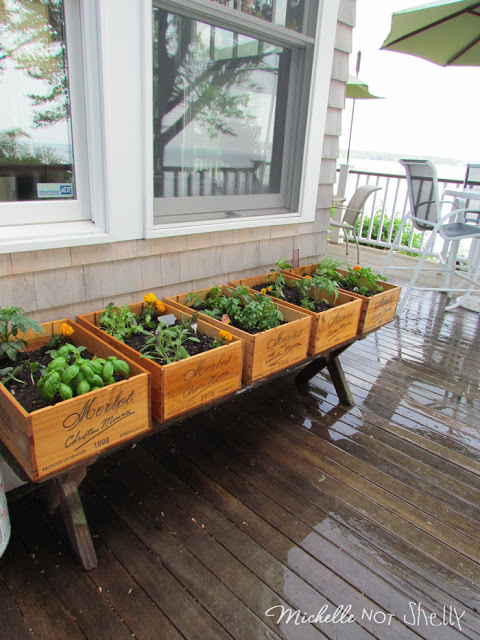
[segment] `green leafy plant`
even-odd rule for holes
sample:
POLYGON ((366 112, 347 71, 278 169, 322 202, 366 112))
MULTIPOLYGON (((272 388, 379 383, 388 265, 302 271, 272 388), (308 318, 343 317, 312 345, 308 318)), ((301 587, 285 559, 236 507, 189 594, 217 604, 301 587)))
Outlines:
POLYGON ((315 310, 316 302, 328 302, 327 298, 334 294, 335 301, 338 297, 339 285, 337 281, 326 277, 326 276, 315 275, 313 276, 307 276, 296 282, 296 286, 300 293, 301 299, 300 303, 302 307, 311 310, 315 310), (313 298, 310 293, 313 286, 314 291, 313 298))
POLYGON ((287 262, 285 258, 283 258, 276 263, 276 268, 270 270, 268 281, 272 285, 271 294, 276 297, 284 298, 284 291, 286 286, 287 286, 284 275, 282 271, 292 268, 292 265, 287 262))
POLYGON ((167 364, 189 357, 189 354, 184 345, 189 341, 199 343, 200 339, 196 335, 193 326, 196 322, 196 318, 183 318, 181 324, 170 326, 163 321, 159 321, 155 334, 148 339, 142 349, 143 357, 163 362, 167 364))
POLYGON ((122 342, 136 334, 144 331, 139 321, 139 317, 131 311, 126 304, 120 307, 115 306, 113 302, 110 302, 103 313, 99 316, 98 321, 101 328, 114 337, 122 342))
POLYGON ((106 360, 102 358, 84 359, 81 354, 87 348, 83 346, 76 347, 71 344, 61 346, 58 350, 50 351, 49 354, 52 359, 44 373, 37 383, 37 388, 42 391, 43 397, 47 402, 51 402, 57 394, 64 400, 92 391, 97 390, 105 386, 115 383, 115 373, 127 379, 130 371, 128 364, 112 355, 106 360))
POLYGON ((0 384, 6 385, 12 380, 22 384, 26 384, 25 382, 16 377, 22 372, 23 368, 23 363, 14 367, 12 366, 0 369, 0 384))
POLYGON ((13 307, 0 308, 0 361, 4 356, 8 357, 11 361, 15 362, 17 358, 18 352, 23 350, 27 343, 24 339, 18 337, 18 332, 25 333, 29 328, 36 333, 46 333, 41 326, 34 320, 25 316, 21 308, 13 307))
POLYGON ((229 296, 221 293, 221 287, 214 286, 204 300, 200 300, 197 294, 190 293, 187 300, 192 308, 204 307, 201 312, 221 320, 231 321, 233 325, 249 331, 263 331, 280 325, 284 318, 269 296, 259 294, 250 294, 248 287, 237 285, 229 296))
POLYGON ((346 266, 346 262, 343 259, 331 256, 325 256, 318 264, 316 267, 315 275, 319 276, 334 282, 339 282, 341 278, 341 274, 337 271, 339 267, 346 266))
POLYGON ((347 275, 341 280, 341 286, 343 286, 350 291, 365 296, 369 297, 384 290, 376 281, 387 281, 384 277, 379 274, 374 274, 370 268, 362 268, 359 266, 354 266, 353 268, 349 266, 347 275))

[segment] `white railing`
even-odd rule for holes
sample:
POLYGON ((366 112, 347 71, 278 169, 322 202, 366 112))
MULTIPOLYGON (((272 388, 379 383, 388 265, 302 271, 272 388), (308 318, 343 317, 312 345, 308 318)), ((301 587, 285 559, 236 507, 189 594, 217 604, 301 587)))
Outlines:
MULTIPOLYGON (((397 229, 403 216, 408 209, 407 185, 405 175, 397 174, 377 173, 364 171, 350 170, 348 176, 345 192, 345 200, 347 204, 357 188, 365 184, 369 184, 381 187, 382 190, 374 193, 367 202, 363 213, 360 219, 359 231, 357 237, 361 243, 384 248, 389 248, 393 241, 397 229), (398 224, 392 224, 392 218, 398 224)), ((421 254, 425 240, 425 232, 411 231, 411 226, 407 225, 403 237, 406 242, 403 246, 408 253, 421 254)), ((447 188, 462 185, 462 181, 454 179, 439 179, 440 194, 447 188)))

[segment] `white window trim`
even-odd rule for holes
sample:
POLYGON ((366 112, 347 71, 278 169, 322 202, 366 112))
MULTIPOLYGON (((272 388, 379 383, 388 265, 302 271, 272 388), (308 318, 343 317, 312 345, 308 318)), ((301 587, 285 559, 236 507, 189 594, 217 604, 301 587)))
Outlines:
MULTIPOLYGON (((144 129, 145 155, 144 190, 145 217, 144 221, 145 237, 154 238, 245 228, 292 224, 314 221, 326 120, 338 12, 339 0, 320 0, 317 18, 317 24, 312 69, 312 80, 309 98, 298 211, 276 215, 256 216, 219 220, 200 220, 188 223, 174 222, 166 224, 154 225, 153 169, 153 126, 152 63, 151 38, 152 31, 151 0, 143 0, 143 37, 145 44, 143 61, 144 105, 145 110, 144 129)), ((189 5, 207 5, 212 0, 187 0, 189 5)), ((222 13, 226 8, 216 4, 215 9, 222 13)))

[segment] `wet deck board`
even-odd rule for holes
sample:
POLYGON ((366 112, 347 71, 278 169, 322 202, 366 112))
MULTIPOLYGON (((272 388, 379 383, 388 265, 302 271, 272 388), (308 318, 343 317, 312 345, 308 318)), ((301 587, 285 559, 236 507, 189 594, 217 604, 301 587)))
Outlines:
POLYGON ((100 565, 86 574, 75 561, 58 518, 45 516, 39 490, 10 502, 13 538, 0 564, 0 629, 7 640, 105 640, 131 638, 150 640, 256 640, 263 637, 275 640, 419 640, 480 640, 480 436, 479 423, 480 315, 462 310, 444 314, 439 294, 414 295, 407 315, 355 344, 340 358, 356 403, 352 408, 340 406, 329 375, 318 375, 305 386, 296 387, 292 376, 284 377, 102 460, 90 469, 81 490, 100 565), (295 623, 277 619, 281 609, 317 615, 323 606, 332 614, 340 605, 351 605, 355 622, 295 623), (418 608, 427 615, 435 614, 438 627, 412 617, 418 608), (462 615, 460 623, 447 624, 455 611, 462 615))

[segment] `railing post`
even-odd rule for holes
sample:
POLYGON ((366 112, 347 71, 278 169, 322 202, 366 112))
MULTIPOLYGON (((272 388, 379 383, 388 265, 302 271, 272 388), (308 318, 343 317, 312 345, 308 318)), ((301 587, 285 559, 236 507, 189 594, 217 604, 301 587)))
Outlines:
MULTIPOLYGON (((337 200, 342 203, 345 198, 345 193, 349 170, 349 165, 347 164, 340 165, 340 170, 337 187, 337 191, 334 197, 334 201, 337 200)), ((333 227, 331 231, 330 241, 334 243, 341 243, 342 241, 339 235, 340 229, 339 227, 333 227)), ((343 209, 335 208, 333 220, 337 222, 341 221, 343 209)))

